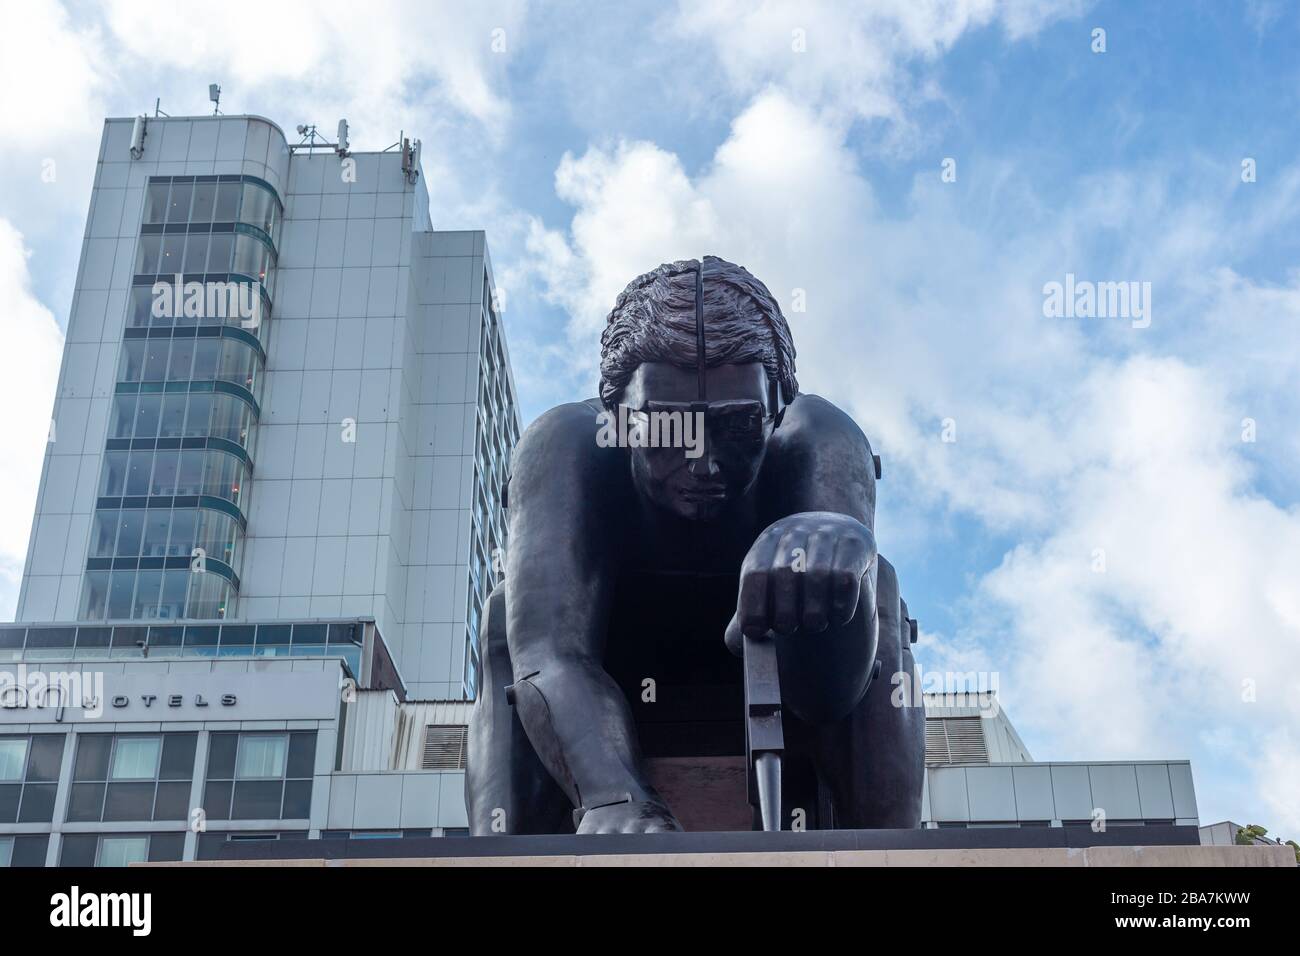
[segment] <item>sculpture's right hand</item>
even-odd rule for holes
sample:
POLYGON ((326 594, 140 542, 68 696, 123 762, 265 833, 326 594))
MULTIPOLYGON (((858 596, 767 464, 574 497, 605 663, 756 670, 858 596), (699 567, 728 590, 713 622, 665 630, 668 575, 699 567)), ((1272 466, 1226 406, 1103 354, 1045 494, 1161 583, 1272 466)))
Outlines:
POLYGON ((683 828, 665 805, 654 800, 614 804, 593 808, 585 813, 577 830, 578 834, 681 832, 683 828))

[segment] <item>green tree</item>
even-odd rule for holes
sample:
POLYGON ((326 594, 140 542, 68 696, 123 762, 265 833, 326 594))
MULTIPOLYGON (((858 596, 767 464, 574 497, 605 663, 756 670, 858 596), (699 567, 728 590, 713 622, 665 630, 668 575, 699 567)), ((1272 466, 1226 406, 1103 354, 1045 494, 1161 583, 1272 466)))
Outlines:
POLYGON ((1236 836, 1236 843, 1239 845, 1253 845, 1256 839, 1264 837, 1269 831, 1265 828, 1255 824, 1250 824, 1239 830, 1236 836))

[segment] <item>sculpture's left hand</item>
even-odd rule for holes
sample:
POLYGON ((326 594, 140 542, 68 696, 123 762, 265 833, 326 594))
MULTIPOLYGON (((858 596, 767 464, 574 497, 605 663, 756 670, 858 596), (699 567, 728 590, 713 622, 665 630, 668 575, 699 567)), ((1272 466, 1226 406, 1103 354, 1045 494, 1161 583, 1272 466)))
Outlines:
MULTIPOLYGON (((805 512, 779 519, 758 536, 742 564, 736 613, 726 631, 726 644, 735 655, 742 652, 742 635, 761 637, 770 630, 782 635, 819 633, 851 622, 870 584, 863 581, 877 558, 876 542, 870 529, 853 517, 833 512, 805 512)), ((874 602, 874 593, 864 597, 874 602)))

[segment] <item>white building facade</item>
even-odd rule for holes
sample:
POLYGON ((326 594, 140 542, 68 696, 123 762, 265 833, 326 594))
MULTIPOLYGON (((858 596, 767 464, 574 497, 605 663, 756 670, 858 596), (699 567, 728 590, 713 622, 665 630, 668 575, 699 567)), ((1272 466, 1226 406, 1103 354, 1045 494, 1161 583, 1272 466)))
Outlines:
POLYGON ((0 625, 0 865, 105 864, 211 856, 225 839, 350 835, 372 799, 384 808, 383 831, 440 835, 464 829, 463 753, 456 751, 477 671, 479 619, 506 543, 501 501, 520 420, 484 233, 434 231, 415 144, 369 153, 288 140, 276 123, 255 116, 159 117, 106 120, 15 625, 0 625), (394 762, 345 743, 350 707, 377 688, 403 702, 442 701, 420 712, 427 720, 458 720, 455 730, 407 728, 411 740, 450 740, 416 773, 393 773, 394 762), (391 782, 405 775, 404 805, 391 799, 391 782))
POLYGON ((506 346, 494 302, 491 265, 482 232, 434 232, 425 188, 406 146, 381 154, 293 148, 276 125, 259 117, 148 118, 141 145, 133 151, 134 119, 106 121, 18 611, 17 621, 374 618, 413 697, 460 698, 474 685, 477 620, 493 579, 493 554, 506 543, 499 501, 519 423, 506 346), (161 284, 235 284, 262 308, 258 318, 155 314, 161 284), (203 574, 191 568, 201 551, 203 574))

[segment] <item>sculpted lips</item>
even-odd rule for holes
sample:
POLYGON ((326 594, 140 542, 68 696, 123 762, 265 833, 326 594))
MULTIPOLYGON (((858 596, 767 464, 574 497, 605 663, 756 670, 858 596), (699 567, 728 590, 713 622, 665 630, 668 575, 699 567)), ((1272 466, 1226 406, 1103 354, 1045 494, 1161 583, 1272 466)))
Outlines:
POLYGON ((726 488, 722 485, 691 485, 679 489, 679 496, 692 501, 720 501, 726 497, 726 488))

